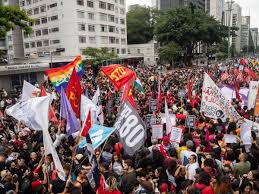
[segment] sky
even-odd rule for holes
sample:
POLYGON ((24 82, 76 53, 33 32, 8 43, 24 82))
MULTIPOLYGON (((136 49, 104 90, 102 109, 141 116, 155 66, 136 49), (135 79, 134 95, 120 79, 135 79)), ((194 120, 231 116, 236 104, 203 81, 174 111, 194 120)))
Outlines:
MULTIPOLYGON (((244 16, 249 15, 249 11, 250 12, 251 20, 251 27, 258 27, 259 29, 259 0, 233 0, 237 3, 242 7, 242 15, 244 16)), ((127 4, 127 6, 130 5, 134 4, 149 5, 150 7, 151 3, 151 0, 126 0, 127 4)), ((227 0, 225 0, 226 3, 227 0)))

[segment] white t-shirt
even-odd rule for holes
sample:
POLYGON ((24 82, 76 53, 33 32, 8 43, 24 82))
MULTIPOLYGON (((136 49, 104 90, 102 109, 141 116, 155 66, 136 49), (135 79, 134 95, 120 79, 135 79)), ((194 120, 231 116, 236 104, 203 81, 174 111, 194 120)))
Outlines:
POLYGON ((190 180, 194 180, 194 178, 196 174, 196 169, 199 168, 199 164, 196 162, 197 163, 189 164, 186 166, 187 172, 187 174, 186 178, 190 180))
POLYGON ((197 160, 197 154, 195 152, 187 150, 183 150, 185 151, 181 151, 180 156, 180 157, 182 164, 186 166, 185 162, 186 164, 186 161, 188 165, 188 162, 189 164, 188 159, 191 155, 195 155, 197 160))

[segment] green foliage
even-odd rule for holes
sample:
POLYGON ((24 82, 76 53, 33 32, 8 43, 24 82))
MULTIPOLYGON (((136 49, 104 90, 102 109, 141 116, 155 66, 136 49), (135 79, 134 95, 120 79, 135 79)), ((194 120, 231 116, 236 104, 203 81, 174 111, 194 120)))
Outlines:
POLYGON ((25 11, 20 9, 19 7, 7 6, 0 6, 0 37, 5 37, 6 33, 11 30, 15 28, 17 26, 21 27, 26 33, 30 33, 32 30, 28 24, 28 23, 33 20, 30 19, 25 11))
POLYGON ((100 64, 107 60, 114 59, 118 58, 117 54, 113 52, 111 52, 106 48, 95 48, 89 47, 85 49, 84 48, 83 55, 86 55, 88 59, 89 57, 88 63, 92 65, 95 65, 100 64))
POLYGON ((167 62, 171 63, 176 60, 181 56, 181 48, 175 43, 169 43, 169 44, 162 46, 159 51, 159 56, 161 61, 167 62))
POLYGON ((159 11, 148 7, 138 6, 136 9, 132 10, 127 13, 127 34, 128 44, 141 44, 146 43, 153 39, 154 35, 154 26, 156 22, 156 20, 159 14, 159 11))
POLYGON ((169 10, 161 14, 157 21, 155 29, 155 34, 158 40, 162 46, 169 44, 173 42, 179 45, 184 52, 185 63, 190 64, 193 58, 193 54, 194 50, 197 46, 197 43, 200 42, 204 44, 210 45, 221 42, 223 38, 228 36, 228 28, 222 25, 212 17, 207 14, 201 10, 197 9, 193 9, 190 7, 182 7, 170 10, 169 10))

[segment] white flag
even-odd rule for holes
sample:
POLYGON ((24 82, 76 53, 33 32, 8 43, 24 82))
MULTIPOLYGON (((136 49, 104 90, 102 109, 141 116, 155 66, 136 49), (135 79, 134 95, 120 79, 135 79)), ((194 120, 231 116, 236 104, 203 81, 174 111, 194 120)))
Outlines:
POLYGON ((55 168, 57 171, 58 175, 61 180, 65 181, 65 175, 64 170, 61 163, 55 148, 53 144, 53 142, 50 136, 48 129, 44 130, 43 131, 43 140, 45 153, 46 157, 48 154, 51 154, 54 162, 55 168))
POLYGON ((46 96, 42 97, 38 97, 27 99, 29 100, 19 102, 7 109, 6 108, 6 113, 24 124, 28 127, 35 130, 48 130, 48 113, 49 109, 50 97, 46 96))
POLYGON ((220 118, 221 120, 225 121, 226 118, 231 118, 236 121, 240 119, 241 119, 241 117, 232 105, 230 100, 222 94, 220 90, 214 82, 209 76, 207 73, 205 73, 202 91, 202 96, 201 107, 200 112, 204 112, 205 116, 216 119, 220 118))
POLYGON ((97 90, 94 95, 92 99, 92 102, 96 105, 98 105, 100 95, 100 91, 98 86, 97 90))
POLYGON ((93 117, 97 117, 95 115, 98 109, 98 105, 97 107, 96 104, 95 104, 88 98, 84 95, 81 95, 81 100, 80 113, 80 117, 81 121, 84 121, 90 109, 91 109, 91 110, 93 117))
POLYGON ((20 100, 24 101, 34 97, 38 97, 40 93, 40 89, 34 86, 28 82, 24 80, 23 84, 22 95, 22 99, 20 100))
POLYGON ((171 131, 171 129, 173 125, 171 121, 171 119, 169 113, 168 107, 166 99, 165 100, 165 110, 166 124, 166 134, 168 135, 171 131))

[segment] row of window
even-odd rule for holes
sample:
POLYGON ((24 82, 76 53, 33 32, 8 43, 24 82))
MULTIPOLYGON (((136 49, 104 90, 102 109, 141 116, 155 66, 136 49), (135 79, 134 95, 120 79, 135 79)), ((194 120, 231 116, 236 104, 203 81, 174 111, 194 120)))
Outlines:
MULTIPOLYGON (((34 8, 35 9, 31 9, 27 10, 27 14, 30 15, 35 15, 46 12, 46 5, 42 5, 42 6, 34 8)), ((51 3, 53 4, 49 4, 47 7, 48 10, 53 8, 57 7, 57 3, 51 3)))
POLYGON ((35 26, 33 25, 37 26, 35 25, 45 24, 49 22, 55 21, 58 20, 58 15, 55 15, 53 16, 40 18, 36 19, 32 22, 29 23, 30 26, 35 26))
POLYGON ((36 36, 36 37, 44 35, 49 35, 47 34, 59 32, 59 28, 57 27, 53 27, 55 28, 49 28, 51 29, 46 28, 33 31, 30 35, 24 33, 24 38, 28 38, 29 36, 32 37, 36 36))
MULTIPOLYGON (((119 22, 119 18, 116 17, 115 19, 115 15, 112 15, 103 13, 99 13, 99 19, 102 21, 114 22, 118 24, 119 22)), ((77 11, 77 17, 83 19, 85 18, 85 12, 83 11, 77 11)), ((88 15, 88 19, 90 20, 94 20, 95 18, 95 14, 90 12, 88 12, 87 15, 88 15)), ((120 19, 120 24, 124 24, 123 25, 125 24, 125 19, 120 19)))
MULTIPOLYGON (((106 32, 115 33, 115 31, 118 35, 119 31, 119 28, 114 26, 100 25, 100 32, 106 32)), ((86 31, 86 24, 78 24, 78 30, 81 31, 86 31)), ((95 25, 88 25, 88 31, 91 32, 95 32, 96 30, 95 25)), ((121 30, 121 34, 125 34, 126 32, 125 28, 122 28, 121 30)))
MULTIPOLYGON (((100 43, 103 44, 120 44, 120 39, 115 37, 101 36, 100 39, 100 43)), ((88 42, 85 40, 87 39, 86 36, 79 36, 79 43, 84 43, 88 42)), ((96 38, 94 37, 89 37, 89 43, 93 43, 92 44, 96 43, 96 38)), ((126 45, 126 39, 121 39, 121 43, 122 45, 126 45)))
MULTIPOLYGON (((121 49, 121 53, 120 50, 119 48, 115 49, 117 48, 111 48, 103 47, 101 48, 107 49, 112 52, 119 54, 122 53, 120 54, 126 54, 126 49, 124 48, 121 49)), ((80 52, 83 53, 84 51, 84 49, 80 49, 80 52)))
POLYGON ((61 43, 59 42, 61 41, 57 39, 55 40, 45 40, 33 42, 28 43, 24 43, 24 46, 26 49, 31 48, 35 48, 35 47, 39 48, 45 46, 53 45, 61 43))
MULTIPOLYGON (((77 0, 77 5, 84 6, 86 3, 87 7, 95 8, 94 7, 94 0, 77 0)), ((108 3, 101 1, 99 1, 99 8, 106 9, 113 11, 114 11, 114 4, 108 3)), ((123 0, 121 0, 119 1, 121 5, 124 5, 125 1, 123 0)), ((114 0, 114 3, 118 3, 118 1, 116 0, 114 0)))

